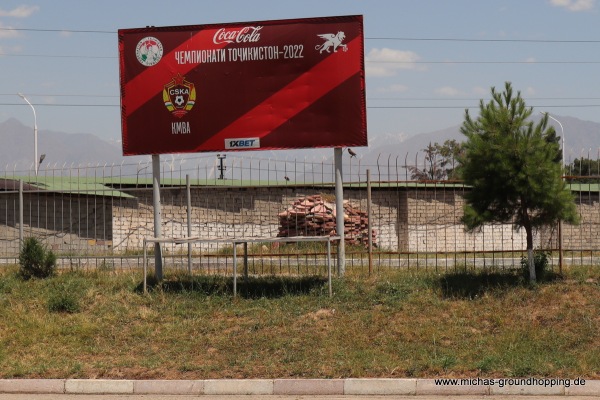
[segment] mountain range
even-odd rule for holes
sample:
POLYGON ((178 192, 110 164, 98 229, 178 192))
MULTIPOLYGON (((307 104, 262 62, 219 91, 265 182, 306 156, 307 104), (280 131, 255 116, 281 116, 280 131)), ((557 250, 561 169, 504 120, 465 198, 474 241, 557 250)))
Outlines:
MULTIPOLYGON (((42 168, 56 165, 58 167, 83 164, 110 163, 120 163, 122 158, 118 147, 91 134, 72 134, 47 130, 38 130, 38 157, 45 154, 42 168)), ((0 124, 0 169, 12 170, 14 167, 18 170, 30 169, 34 158, 34 141, 33 128, 25 125, 16 119, 11 118, 0 124)))
MULTIPOLYGON (((91 134, 71 134, 48 130, 39 130, 38 135, 38 156, 46 155, 40 169, 87 165, 110 165, 147 163, 150 156, 123 157, 119 143, 111 143, 91 134)), ((463 141, 464 137, 460 132, 459 125, 436 131, 423 133, 408 137, 404 135, 387 135, 370 138, 370 146, 352 149, 359 155, 355 158, 365 165, 387 162, 391 159, 399 165, 414 164, 418 153, 431 143, 442 143, 447 140, 463 141)), ((32 169, 33 153, 33 129, 12 118, 0 123, 0 168, 7 171, 18 170, 28 170, 32 169)), ((600 150, 600 123, 564 116, 557 117, 564 127, 565 158, 568 164, 576 158, 598 158, 600 150)), ((231 156, 258 159, 283 160, 330 160, 334 153, 329 149, 302 149, 298 150, 256 151, 231 154, 231 156)), ((563 133, 561 127, 556 123, 555 128, 559 137, 563 133)), ((183 159, 197 156, 192 154, 177 157, 183 159)), ((173 159, 168 154, 161 159, 173 159)), ((211 158, 211 154, 204 154, 207 158, 211 158)), ((345 161, 348 155, 344 152, 345 161)))
MULTIPOLYGON (((556 117, 562 124, 565 133, 558 124, 551 120, 549 122, 555 129, 559 138, 564 135, 565 157, 567 164, 572 163, 575 158, 588 158, 595 159, 599 158, 600 148, 600 123, 581 120, 577 118, 564 116, 556 117)), ((431 143, 438 143, 442 144, 445 140, 455 140, 459 142, 464 141, 465 137, 460 131, 460 125, 456 125, 445 129, 427 133, 418 134, 405 139, 398 143, 394 143, 391 139, 381 146, 371 146, 365 156, 369 159, 378 154, 386 154, 399 155, 404 157, 408 154, 408 163, 412 158, 414 159, 416 153, 421 151, 431 143)), ((535 118, 536 121, 540 118, 535 118)))

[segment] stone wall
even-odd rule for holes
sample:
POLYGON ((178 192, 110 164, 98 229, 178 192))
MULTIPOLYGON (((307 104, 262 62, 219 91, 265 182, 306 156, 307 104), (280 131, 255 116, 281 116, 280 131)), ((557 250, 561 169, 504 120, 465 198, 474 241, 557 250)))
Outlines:
MULTIPOLYGON (((445 187, 420 188, 386 187, 374 187, 372 193, 372 226, 376 231, 378 246, 384 250, 407 252, 443 252, 521 250, 525 248, 525 231, 516 232, 511 225, 490 225, 471 233, 465 232, 460 221, 464 204, 463 188, 445 187)), ((143 239, 153 236, 152 189, 129 190, 135 198, 117 198, 56 193, 26 193, 24 201, 25 235, 39 237, 52 248, 60 253, 89 254, 111 251, 121 254, 129 252, 140 253, 143 239)), ((334 189, 317 187, 200 187, 192 189, 192 236, 205 239, 251 237, 275 237, 279 230, 278 214, 286 209, 295 199, 318 193, 334 202, 334 189)), ((563 225, 563 245, 565 249, 581 250, 600 249, 600 210, 598 193, 581 193, 576 195, 581 221, 581 226, 563 225)), ((162 218, 162 237, 187 237, 186 189, 161 188, 162 218)), ((16 254, 18 250, 18 195, 13 193, 0 194, 0 255, 16 254)), ((365 187, 344 189, 345 198, 360 210, 367 211, 367 195, 365 187)), ((535 237, 536 247, 557 248, 557 232, 555 226, 541 230, 535 237)), ((186 251, 182 246, 171 246, 166 252, 186 251)))
MULTIPOLYGON (((191 192, 192 204, 191 216, 192 220, 191 236, 206 239, 250 237, 275 237, 279 230, 278 213, 284 210, 295 198, 314 193, 305 189, 267 188, 193 188, 191 192)), ((122 203, 113 209, 113 218, 115 250, 125 251, 141 249, 144 237, 153 237, 152 191, 136 191, 137 199, 122 203)), ((185 189, 161 189, 162 237, 187 237, 187 202, 185 189)), ((193 248, 214 249, 216 244, 194 244, 193 248)), ((166 251, 178 251, 182 247, 166 246, 166 251)))
MULTIPOLYGON (((563 246, 564 249, 585 251, 586 250, 600 250, 600 214, 599 197, 597 192, 578 192, 575 196, 580 219, 580 225, 575 226, 568 224, 562 224, 563 246)), ((542 245, 549 248, 558 248, 558 236, 556 227, 543 229, 541 233, 542 239, 542 245)))
MULTIPOLYGON (((111 198, 99 196, 76 195, 63 193, 24 193, 23 200, 23 231, 24 237, 35 236, 51 249, 60 254, 70 253, 89 254, 101 253, 112 248, 112 219, 111 198)), ((8 193, 0 195, 0 255, 11 255, 18 254, 19 248, 19 198, 17 193, 8 193)))
MULTIPOLYGON (((464 204, 464 189, 448 188, 439 189, 408 190, 403 193, 406 201, 405 219, 406 223, 404 230, 406 232, 405 241, 401 243, 401 250, 415 252, 460 252, 465 251, 472 252, 518 250, 526 248, 526 235, 524 230, 515 231, 512 224, 491 224, 471 232, 465 232, 464 226, 461 222, 464 204)), ((534 234, 534 246, 539 247, 540 243, 539 234, 534 234)))
MULTIPOLYGON (((393 188, 380 188, 372 192, 372 226, 376 230, 378 247, 393 251, 426 252, 479 251, 518 250, 525 248, 525 232, 514 232, 512 225, 490 225, 472 233, 466 233, 460 221, 464 202, 461 189, 432 190, 393 188)), ((320 194, 334 200, 333 189, 290 188, 273 187, 269 188, 192 188, 192 236, 205 239, 247 237, 275 237, 278 232, 278 214, 289 206, 295 199, 309 195, 320 194)), ((113 209, 113 240, 116 251, 140 250, 144 237, 153 236, 152 191, 134 192, 138 199, 122 202, 113 209)), ((187 218, 185 189, 165 189, 161 191, 162 219, 162 237, 187 237, 187 218)), ((345 199, 361 210, 367 211, 366 189, 345 188, 345 199)), ((205 243, 204 249, 216 247, 205 243)), ((540 238, 536 235, 536 246, 540 238)))

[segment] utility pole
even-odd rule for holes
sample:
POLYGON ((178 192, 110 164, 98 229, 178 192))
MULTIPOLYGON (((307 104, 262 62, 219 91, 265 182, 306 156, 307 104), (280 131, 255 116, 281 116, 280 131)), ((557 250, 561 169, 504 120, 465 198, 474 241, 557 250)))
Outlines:
POLYGON ((224 173, 226 169, 226 166, 224 166, 224 159, 226 158, 226 154, 217 154, 217 157, 219 161, 219 164, 218 169, 220 174, 218 179, 222 180, 226 178, 224 178, 224 173))
POLYGON ((42 159, 38 161, 38 134, 37 119, 36 112, 34 107, 28 99, 21 93, 17 93, 31 108, 33 112, 34 118, 34 165, 35 175, 37 178, 38 174, 39 165, 44 160, 42 159))

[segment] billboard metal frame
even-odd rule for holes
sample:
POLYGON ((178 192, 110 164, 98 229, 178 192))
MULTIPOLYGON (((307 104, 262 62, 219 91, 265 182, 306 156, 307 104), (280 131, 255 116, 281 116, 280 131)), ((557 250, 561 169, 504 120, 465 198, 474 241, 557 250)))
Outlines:
POLYGON ((160 154, 279 149, 367 146, 363 21, 361 15, 201 25, 123 29, 118 30, 121 97, 123 155, 160 154))
MULTIPOLYGON (((336 194, 336 209, 343 215, 342 147, 367 146, 363 18, 359 15, 345 16, 201 25, 123 29, 118 30, 121 102, 122 142, 124 155, 152 154, 156 276, 162 279, 160 180, 160 154, 334 147, 336 194)), ((345 274, 345 252, 343 217, 337 224, 340 239, 338 253, 338 275, 345 274)))

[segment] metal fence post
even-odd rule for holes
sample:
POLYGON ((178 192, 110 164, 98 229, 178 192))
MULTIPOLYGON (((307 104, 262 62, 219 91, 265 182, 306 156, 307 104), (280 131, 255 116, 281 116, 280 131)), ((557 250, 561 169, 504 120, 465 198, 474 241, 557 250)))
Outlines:
POLYGON ((24 213, 23 208, 24 210, 23 191, 23 181, 21 178, 19 181, 19 249, 23 249, 22 248, 24 241, 24 231, 23 227, 24 221, 24 213))
MULTIPOLYGON (((187 234, 188 238, 192 236, 191 207, 192 209, 191 200, 191 191, 190 178, 189 174, 186 174, 186 185, 187 207, 187 234)), ((191 276, 192 270, 192 243, 188 241, 188 271, 191 276)))
POLYGON ((342 156, 343 148, 334 148, 335 172, 335 184, 336 206, 336 227, 337 233, 340 238, 338 246, 338 276, 344 276, 345 272, 345 248, 344 217, 343 194, 343 185, 342 162, 342 156))
POLYGON ((372 224, 371 220, 372 216, 372 210, 371 206, 372 202, 371 181, 371 173, 370 169, 366 169, 367 183, 367 214, 368 222, 367 226, 368 232, 368 262, 369 274, 372 274, 373 270, 373 253, 372 230, 372 224))
MULTIPOLYGON (((153 197, 154 219, 154 234, 155 238, 161 238, 161 214, 160 191, 160 155, 152 155, 153 185, 153 197)), ((157 281, 161 281, 163 277, 162 256, 161 246, 159 242, 155 242, 155 272, 157 281)))

